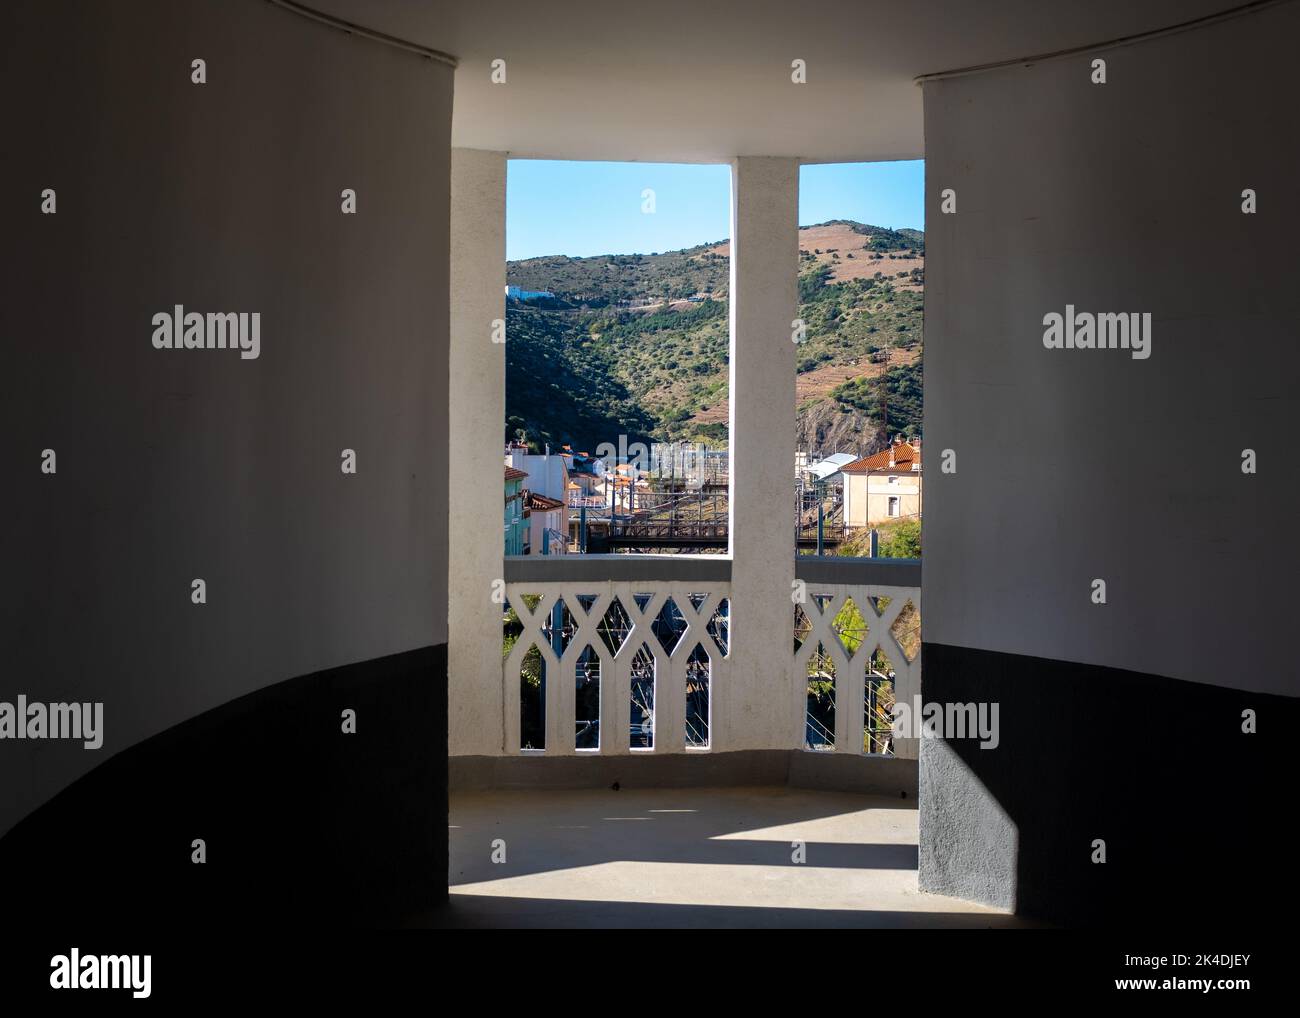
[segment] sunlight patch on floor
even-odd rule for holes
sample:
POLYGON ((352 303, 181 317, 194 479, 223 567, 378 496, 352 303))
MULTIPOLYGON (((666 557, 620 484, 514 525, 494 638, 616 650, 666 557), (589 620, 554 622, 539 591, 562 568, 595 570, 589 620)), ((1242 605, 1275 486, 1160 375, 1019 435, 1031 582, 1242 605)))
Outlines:
POLYGON ((800 840, 811 843, 852 845, 862 841, 864 821, 869 820, 872 840, 877 843, 918 845, 918 825, 915 810, 877 808, 829 816, 801 820, 794 822, 712 835, 711 840, 762 841, 790 842, 800 840))
POLYGON ((794 865, 769 866, 629 861, 612 861, 452 886, 453 895, 646 904, 834 910, 997 913, 994 909, 918 892, 915 873, 893 869, 870 870, 794 865))

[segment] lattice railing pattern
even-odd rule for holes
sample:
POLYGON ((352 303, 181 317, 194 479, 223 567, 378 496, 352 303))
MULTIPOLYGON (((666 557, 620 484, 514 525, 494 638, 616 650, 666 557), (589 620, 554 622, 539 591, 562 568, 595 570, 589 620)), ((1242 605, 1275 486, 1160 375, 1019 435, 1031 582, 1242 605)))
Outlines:
MULTIPOLYGON (((796 702, 793 706, 800 718, 806 717, 809 662, 820 647, 833 664, 835 683, 834 751, 860 754, 864 752, 864 700, 869 660, 878 648, 889 660, 894 670, 894 692, 896 699, 911 705, 913 696, 920 692, 920 658, 919 635, 920 588, 870 585, 848 585, 808 582, 805 601, 798 605, 806 619, 807 631, 794 653, 793 670, 796 702), (918 637, 910 660, 894 628, 907 604, 912 604, 918 624, 918 637), (835 623, 850 599, 865 623, 865 631, 845 634, 849 642, 862 641, 850 654, 835 623), (890 598, 883 612, 878 609, 878 598, 890 598)), ((916 739, 893 739, 894 756, 916 759, 916 739)))
MULTIPOLYGON (((687 746, 687 686, 691 654, 699 645, 708 659, 708 704, 715 702, 715 691, 726 682, 730 633, 728 584, 655 581, 605 581, 580 583, 522 582, 506 583, 506 599, 523 628, 503 663, 505 716, 504 751, 518 755, 521 751, 521 668, 530 648, 536 646, 545 664, 544 703, 544 750, 545 755, 574 755, 592 750, 577 750, 575 734, 581 723, 576 716, 577 667, 586 648, 590 646, 599 660, 599 754, 632 753, 632 673, 636 656, 643 646, 654 661, 653 750, 635 750, 671 753, 700 748, 697 724, 694 744, 687 746), (566 608, 573 625, 558 656, 545 631, 559 602, 566 608), (653 626, 670 600, 676 607, 676 639, 668 649, 653 626), (601 634, 601 623, 612 612, 618 621, 616 647, 612 651, 601 634)), ((711 718, 704 727, 712 730, 711 718)))

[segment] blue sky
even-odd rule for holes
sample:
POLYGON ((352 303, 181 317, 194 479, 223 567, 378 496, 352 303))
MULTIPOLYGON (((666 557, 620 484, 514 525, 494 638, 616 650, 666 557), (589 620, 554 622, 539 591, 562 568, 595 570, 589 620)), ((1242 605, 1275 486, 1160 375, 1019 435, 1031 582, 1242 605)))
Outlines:
MULTIPOLYGON (((664 252, 729 237, 730 169, 724 165, 708 165, 511 160, 508 165, 507 200, 507 258, 513 260, 551 254, 578 256, 664 252), (655 213, 642 213, 642 193, 647 188, 654 191, 655 213)), ((895 229, 905 227, 923 229, 923 161, 813 165, 801 167, 799 221, 802 226, 842 218, 895 229)))

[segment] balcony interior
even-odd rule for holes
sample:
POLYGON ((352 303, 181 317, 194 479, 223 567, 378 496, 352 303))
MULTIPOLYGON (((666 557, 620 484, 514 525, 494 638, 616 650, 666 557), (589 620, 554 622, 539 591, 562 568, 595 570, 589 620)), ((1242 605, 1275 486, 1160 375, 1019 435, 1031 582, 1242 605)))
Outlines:
POLYGON ((525 4, 518 0, 139 0, 132 4, 23 0, 5 62, 15 151, 26 152, 6 225, 15 255, 4 332, 20 341, 4 406, 11 464, 5 703, 21 695, 104 706, 103 750, 20 738, 3 746, 0 869, 21 875, 4 907, 17 927, 58 916, 61 936, 124 918, 156 930, 314 927, 1018 927, 1032 920, 1119 929, 1276 912, 1274 886, 1291 887, 1291 843, 1273 830, 1295 773, 1294 522, 1300 513, 1295 447, 1300 318, 1294 275, 1300 133, 1287 129, 1298 0, 1094 0, 1072 3, 853 0, 525 4), (505 555, 502 512, 508 166, 518 159, 725 164, 730 169, 726 554, 505 555), (924 438, 927 456, 924 560, 810 556, 795 491, 801 168, 811 164, 925 159, 924 438), (266 325, 258 356, 151 340, 151 313, 184 305, 196 318, 251 313, 266 325), (1150 362, 1104 346, 1052 347, 1044 315, 1148 315, 1161 335, 1150 362), (925 703, 1001 707, 996 747, 954 731, 925 739, 886 720, 925 703))
POLYGON ((1027 921, 989 907, 918 890, 918 815, 914 800, 785 787, 767 787, 461 791, 452 794, 450 814, 450 908, 420 918, 417 924, 474 928, 526 927, 895 928, 1008 928, 1029 925, 1027 921), (505 841, 505 864, 492 862, 494 840, 505 841), (806 862, 793 864, 794 842, 803 842, 806 862))

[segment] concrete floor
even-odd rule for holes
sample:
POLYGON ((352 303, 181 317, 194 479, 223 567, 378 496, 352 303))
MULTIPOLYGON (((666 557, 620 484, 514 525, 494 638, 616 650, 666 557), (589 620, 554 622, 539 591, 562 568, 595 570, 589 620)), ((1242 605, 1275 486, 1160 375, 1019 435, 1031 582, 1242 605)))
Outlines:
POLYGON ((466 792, 452 795, 450 839, 451 908, 433 923, 460 927, 1000 927, 1025 925, 1013 916, 967 902, 920 892, 917 886, 918 819, 913 801, 777 787, 751 788, 466 792), (806 845, 806 863, 792 862, 795 840, 806 845), (504 842, 505 862, 492 862, 496 839, 504 842))

